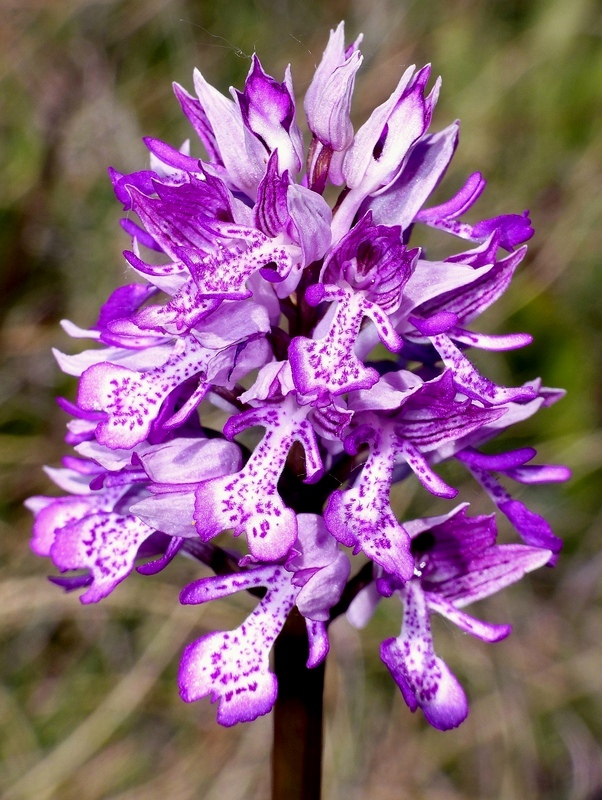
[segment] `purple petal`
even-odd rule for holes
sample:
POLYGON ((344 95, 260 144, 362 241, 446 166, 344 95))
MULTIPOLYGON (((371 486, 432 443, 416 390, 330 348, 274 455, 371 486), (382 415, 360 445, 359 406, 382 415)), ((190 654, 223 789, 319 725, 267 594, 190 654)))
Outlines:
POLYGON ((437 221, 445 219, 451 220, 460 216, 472 207, 485 189, 486 182, 480 172, 476 172, 469 176, 464 186, 451 199, 440 205, 423 210, 416 214, 416 220, 427 224, 433 224, 437 221))
POLYGON ((364 465, 359 479, 350 490, 332 492, 324 516, 326 524, 334 538, 357 551, 362 550, 366 555, 392 575, 396 575, 402 580, 410 579, 414 571, 414 561, 409 548, 410 543, 408 534, 396 519, 389 505, 389 495, 393 470, 399 451, 390 432, 387 428, 379 432, 373 444, 369 458, 364 465))
POLYGON ((299 248, 294 245, 287 245, 266 236, 256 229, 226 224, 219 224, 219 233, 223 238, 232 240, 232 248, 220 250, 215 256, 192 250, 178 250, 178 254, 190 271, 200 294, 204 297, 227 299, 242 299, 252 294, 246 287, 247 280, 256 272, 269 265, 280 278, 285 278, 290 272, 299 254, 299 248), (244 249, 237 247, 242 241, 245 245, 244 249))
POLYGON ((133 284, 129 284, 115 290, 101 308, 96 327, 101 331, 107 328, 108 324, 114 320, 123 317, 127 317, 135 313, 144 302, 156 292, 155 287, 147 285, 133 284))
POLYGON ((238 572, 233 574, 212 576, 198 580, 186 586, 180 594, 180 602, 186 605, 191 604, 195 605, 214 600, 239 592, 262 586, 268 587, 275 582, 284 585, 287 581, 287 576, 280 567, 266 566, 238 572))
POLYGON ((409 397, 421 389, 424 383, 418 376, 407 370, 399 370, 382 376, 376 384, 368 390, 363 390, 354 394, 349 400, 350 405, 356 412, 364 410, 389 411, 400 409, 409 397))
POLYGON ((250 70, 246 80, 244 93, 236 91, 237 97, 244 124, 267 149, 270 153, 277 149, 279 154, 280 168, 294 174, 301 168, 303 153, 303 146, 301 134, 295 122, 295 105, 289 69, 282 85, 264 72, 257 56, 253 54, 250 70))
POLYGON ((333 150, 345 150, 353 141, 353 129, 349 115, 355 77, 363 59, 357 48, 361 37, 346 51, 344 45, 344 25, 342 21, 335 31, 330 31, 329 41, 305 95, 304 106, 309 128, 321 142, 333 150))
POLYGON ((83 497, 42 498, 46 503, 37 503, 33 510, 36 515, 33 531, 32 549, 37 555, 49 557, 57 532, 66 526, 96 512, 103 511, 111 511, 114 505, 123 493, 123 489, 112 489, 107 491, 91 493, 83 497))
POLYGON ((329 643, 326 626, 323 622, 317 621, 310 619, 306 619, 306 624, 309 646, 309 652, 308 659, 306 663, 307 668, 313 668, 319 665, 327 656, 329 649, 329 643))
POLYGON ((423 91, 430 72, 428 66, 414 74, 414 66, 407 69, 390 98, 373 112, 369 119, 359 130, 345 158, 343 170, 347 185, 352 189, 360 188, 364 197, 394 178, 409 148, 426 130, 430 122, 434 100, 427 102, 423 97, 423 91))
POLYGON ((420 707, 429 723, 439 730, 449 730, 461 724, 468 714, 468 705, 462 688, 447 666, 434 652, 428 612, 421 589, 412 581, 404 586, 404 615, 401 635, 396 639, 388 639, 381 644, 381 658, 388 668, 402 692, 404 699, 412 711, 420 707))
MULTIPOLYGON (((481 265, 475 268, 468 264, 445 261, 437 262, 430 262, 419 259, 414 270, 410 276, 404 290, 400 308, 394 317, 405 321, 415 309, 420 308, 423 316, 429 316, 440 309, 436 302, 439 297, 444 297, 449 293, 454 292, 453 298, 463 299, 467 291, 465 287, 476 282, 479 278, 493 269, 493 263, 481 265)), ((450 304, 445 304, 445 309, 450 310, 464 320, 460 308, 450 304)))
POLYGON ((469 465, 488 470, 499 471, 503 471, 521 466, 532 459, 537 455, 537 451, 533 448, 523 448, 503 453, 495 454, 485 454, 478 451, 473 448, 468 448, 456 454, 457 459, 469 465))
POLYGON ((189 94, 179 84, 175 83, 173 85, 174 92, 184 112, 203 144, 211 161, 215 163, 222 164, 215 136, 208 118, 200 102, 189 94))
POLYGON ((499 641, 505 638, 510 634, 512 629, 510 625, 497 625, 481 621, 459 610, 456 606, 439 596, 425 593, 425 597, 427 605, 431 611, 435 611, 443 616, 464 631, 482 640, 490 643, 499 641))
POLYGON ((568 467, 561 465, 530 465, 506 470, 505 475, 520 483, 529 484, 565 482, 571 478, 571 471, 568 467))
POLYGON ((528 241, 534 234, 528 211, 524 211, 521 215, 516 214, 504 215, 482 221, 473 226, 472 231, 472 238, 478 241, 487 238, 493 231, 500 230, 500 246, 508 250, 511 250, 518 245, 528 241))
POLYGON ((391 325, 386 314, 359 294, 332 286, 326 286, 322 298, 338 302, 328 333, 321 339, 294 338, 289 345, 289 358, 296 387, 303 394, 316 394, 318 398, 327 398, 331 395, 336 396, 356 389, 369 388, 377 382, 379 375, 373 368, 367 367, 354 355, 353 348, 364 316, 369 316, 375 323, 380 336, 390 349, 398 348, 401 342, 391 325))
POLYGON ((374 225, 372 221, 372 213, 368 210, 359 221, 335 246, 326 260, 320 278, 327 284, 338 284, 342 279, 356 290, 361 291, 365 298, 372 303, 376 304, 389 314, 393 314, 400 305, 403 290, 416 266, 419 250, 406 250, 401 237, 402 232, 399 226, 374 225))
POLYGON ((273 238, 281 233, 289 232, 291 220, 287 202, 287 191, 290 184, 290 179, 287 172, 281 176, 278 169, 278 152, 276 149, 270 157, 267 164, 265 175, 258 187, 257 194, 257 201, 253 210, 255 223, 258 229, 268 236, 273 238))
POLYGON ((477 370, 451 341, 446 334, 437 334, 430 339, 439 353, 444 363, 452 372, 458 388, 467 395, 488 405, 499 405, 513 401, 530 400, 534 398, 535 393, 531 387, 527 386, 512 388, 499 386, 483 376, 477 370))
POLYGON ((399 524, 389 507, 388 494, 389 484, 386 497, 376 496, 367 496, 365 503, 362 493, 363 485, 343 492, 337 491, 330 496, 325 513, 325 519, 332 535, 343 544, 354 548, 354 552, 361 551, 391 574, 397 575, 404 581, 413 575, 414 563, 409 551, 409 538, 403 526, 399 524))
MULTIPOLYGON (((527 508, 522 502, 515 500, 509 500, 499 504, 499 509, 507 516, 526 543, 535 547, 548 549, 555 554, 559 553, 562 547, 562 540, 554 535, 549 524, 544 518, 527 508)), ((555 562, 550 558, 550 565, 555 562)))
POLYGON ((296 604, 299 611, 303 616, 314 621, 326 622, 329 618, 329 611, 340 599, 350 573, 350 565, 349 560, 343 552, 339 552, 332 562, 319 569, 312 575, 299 592, 296 599, 296 604))
POLYGON ((195 517, 198 533, 205 542, 227 529, 234 529, 235 536, 246 532, 251 554, 260 561, 274 561, 284 557, 297 538, 297 516, 284 505, 277 491, 277 484, 291 446, 296 441, 302 442, 306 456, 306 483, 318 479, 323 469, 314 432, 306 418, 310 408, 298 406, 294 398, 289 396, 280 404, 252 410, 230 419, 224 429, 225 435, 230 438, 251 425, 263 425, 267 432, 241 471, 237 474, 202 482, 197 489, 195 517))
POLYGON ((465 564, 463 573, 441 581, 431 579, 438 577, 436 573, 422 581, 424 588, 453 603, 455 607, 462 607, 498 592, 507 586, 520 580, 526 573, 543 566, 550 561, 552 554, 550 550, 522 545, 496 545, 473 557, 465 564))
POLYGON ((93 578, 89 573, 88 575, 84 575, 68 577, 51 576, 47 577, 50 582, 62 588, 67 592, 71 592, 91 585, 93 578))
POLYGON ((433 494, 448 499, 452 499, 457 495, 458 490, 450 486, 431 469, 426 460, 419 450, 408 440, 398 439, 398 452, 406 461, 412 470, 425 488, 433 494))
MULTIPOLYGON (((152 347, 148 347, 140 351, 126 349, 122 347, 109 347, 101 349, 83 351, 75 355, 66 355, 55 349, 51 350, 61 369, 67 374, 80 377, 85 370, 94 365, 104 363, 119 364, 126 368, 137 370, 151 369, 163 363, 169 354, 169 348, 162 344, 152 347)), ((80 411, 79 417, 92 420, 92 416, 83 415, 82 411, 100 411, 97 409, 83 407, 80 411)))
POLYGON ((206 374, 210 361, 216 354, 200 346, 193 334, 180 339, 170 356, 162 366, 141 374, 125 367, 105 362, 89 367, 81 377, 78 395, 78 404, 84 409, 105 411, 108 418, 97 425, 96 434, 98 442, 112 449, 130 448, 146 439, 153 423, 159 414, 162 404, 170 393, 192 376, 206 374))
POLYGON ((154 194, 154 182, 158 176, 154 171, 148 170, 141 171, 125 175, 109 167, 109 176, 112 182, 114 191, 117 198, 124 206, 124 210, 128 211, 132 209, 132 205, 130 187, 134 187, 143 194, 150 195, 154 194))
POLYGON ((442 311, 453 312, 463 324, 470 322, 492 305, 507 289, 518 266, 523 259, 527 248, 522 248, 504 259, 498 261, 480 274, 473 272, 473 279, 468 286, 463 286, 444 292, 424 303, 420 308, 420 315, 429 317, 442 311))
POLYGON ((411 150, 406 164, 396 180, 383 192, 367 200, 364 207, 372 210, 375 222, 388 225, 400 225, 405 230, 410 226, 415 216, 425 203, 427 198, 436 187, 447 169, 458 144, 459 123, 455 122, 439 133, 423 136, 411 150))
POLYGON ((334 151, 345 151, 351 144, 353 140, 353 128, 350 117, 350 109, 356 74, 362 63, 363 57, 357 50, 345 61, 334 69, 318 93, 312 95, 310 86, 305 98, 305 109, 309 128, 321 143, 334 151))
POLYGON ((194 510, 194 493, 191 489, 176 491, 160 491, 155 487, 155 493, 149 497, 130 505, 129 512, 156 530, 175 537, 193 538, 197 536, 193 518, 194 510))
POLYGON ((163 250, 154 238, 132 220, 128 218, 121 218, 120 224, 124 231, 140 244, 148 248, 157 252, 163 253, 163 250))
POLYGON ((375 224, 399 225, 405 230, 410 225, 428 197, 438 184, 445 172, 457 147, 459 132, 459 123, 455 122, 439 133, 422 137, 410 152, 407 162, 397 179, 383 192, 374 197, 368 198, 363 209, 368 208, 372 210, 375 224))
POLYGON ((296 184, 290 184, 287 191, 287 203, 291 219, 296 229, 296 238, 301 248, 303 255, 303 262, 306 266, 322 258, 330 245, 332 236, 331 231, 332 212, 326 202, 316 193, 296 184))
POLYGON ((364 589, 360 590, 349 606, 346 616, 349 623, 354 627, 360 629, 364 628, 369 622, 382 598, 375 581, 371 581, 364 589))
POLYGON ((173 537, 170 541, 164 555, 157 559, 137 567, 137 572, 144 575, 151 575, 156 574, 164 569, 175 557, 181 549, 184 539, 179 537, 173 537))
POLYGON ((220 439, 205 439, 179 438, 158 445, 139 455, 139 459, 148 476, 156 483, 179 484, 194 483, 237 471, 241 466, 241 454, 237 445, 220 439))
POLYGON ((133 210, 137 213, 148 233, 160 246, 171 260, 178 260, 178 248, 211 248, 214 239, 209 224, 213 212, 220 219, 231 219, 230 208, 221 195, 214 191, 212 186, 205 181, 197 178, 183 185, 170 187, 164 184, 156 183, 154 188, 160 193, 160 197, 149 197, 131 186, 130 191, 133 210))
POLYGON ((217 478, 200 485, 197 491, 194 519, 199 536, 205 543, 224 530, 233 529, 235 537, 245 532, 251 553, 258 561, 276 561, 285 556, 297 537, 297 522, 294 512, 286 507, 278 494, 260 478, 255 478, 243 469, 236 475, 225 478, 217 478))
POLYGON ((127 517, 114 513, 101 512, 87 516, 83 519, 69 524, 57 531, 56 539, 50 550, 51 557, 56 566, 63 571, 73 569, 88 568, 93 578, 92 585, 79 597, 82 603, 97 602, 106 596, 132 571, 137 552, 141 543, 153 533, 153 529, 134 517, 127 517))
POLYGON ((210 695, 213 702, 219 700, 217 719, 221 725, 230 726, 239 722, 250 721, 270 711, 276 699, 277 683, 275 676, 269 671, 269 655, 272 646, 294 604, 295 589, 291 585, 283 570, 271 568, 274 575, 272 584, 263 600, 241 626, 235 631, 210 633, 188 646, 183 654, 179 674, 180 695, 188 703, 210 695))
POLYGON ((441 311, 425 319, 421 319, 412 316, 408 319, 417 329, 422 334, 428 336, 433 336, 446 332, 458 322, 458 318, 456 314, 449 312, 441 311))
MULTIPOLYGON (((505 514, 514 526, 526 544, 546 550, 550 550, 556 556, 562 548, 562 540, 554 535, 547 521, 542 517, 529 509, 520 501, 514 500, 508 492, 487 472, 477 467, 471 466, 470 470, 475 478, 483 487, 501 512, 505 514)), ((555 563, 556 558, 552 557, 549 562, 551 567, 555 563)))
POLYGON ((153 156, 154 155, 162 165, 166 165, 184 173, 201 174, 201 166, 198 159, 193 158, 168 144, 152 137, 144 137, 143 141, 153 156))
POLYGON ((307 569, 324 567, 332 563, 337 559, 339 552, 337 544, 330 535, 322 517, 316 514, 302 513, 298 515, 298 541, 295 546, 296 556, 286 564, 286 568, 294 572, 307 569))
POLYGON ((465 345, 493 351, 502 351, 518 349, 527 346, 532 343, 533 338, 530 334, 520 333, 501 335, 489 335, 466 330, 458 327, 452 327, 448 332, 451 339, 465 345))

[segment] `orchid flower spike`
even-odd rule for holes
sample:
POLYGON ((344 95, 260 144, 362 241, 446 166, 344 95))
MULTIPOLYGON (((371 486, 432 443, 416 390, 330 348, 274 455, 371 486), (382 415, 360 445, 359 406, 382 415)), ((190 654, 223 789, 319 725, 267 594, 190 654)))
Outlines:
POLYGON ((505 638, 510 626, 483 622, 465 613, 464 606, 504 588, 538 566, 555 564, 561 544, 546 521, 500 483, 494 473, 524 484, 567 480, 566 467, 529 464, 536 450, 488 451, 490 440, 563 396, 533 380, 521 386, 499 386, 471 362, 470 349, 503 350, 529 345, 528 333, 497 335, 470 330, 471 324, 505 292, 524 258, 532 231, 527 212, 505 214, 469 224, 462 219, 486 187, 482 175, 473 173, 459 192, 444 203, 429 206, 429 197, 444 177, 459 141, 457 122, 436 133, 429 130, 440 87, 427 66, 407 69, 391 93, 359 127, 352 119, 353 90, 362 62, 361 37, 346 45, 343 22, 332 32, 303 103, 311 143, 305 153, 290 68, 280 80, 269 75, 254 55, 244 87, 224 96, 195 71, 192 93, 175 84, 175 94, 196 138, 183 148, 146 138, 151 168, 127 174, 109 170, 115 193, 125 210, 127 284, 113 291, 89 329, 63 322, 71 337, 91 340, 93 347, 74 354, 55 353, 60 369, 78 379, 77 399, 59 401, 69 416, 67 442, 76 451, 47 473, 64 494, 29 498, 35 520, 32 548, 64 574, 51 579, 68 590, 81 590, 82 603, 100 602, 133 572, 149 576, 169 566, 180 552, 197 559, 215 572, 182 588, 181 603, 194 606, 245 590, 260 596, 257 606, 235 631, 211 631, 185 648, 178 684, 185 701, 211 696, 223 725, 252 720, 272 709, 279 691, 268 654, 293 608, 306 622, 310 668, 327 657, 329 623, 346 610, 353 625, 365 625, 378 601, 392 597, 403 606, 400 634, 383 642, 379 653, 411 711, 421 709, 428 723, 442 730, 458 726, 469 712, 465 693, 449 668, 435 652, 430 620, 437 613, 487 643, 505 638), (491 513, 471 515, 464 503, 435 518, 400 519, 391 496, 391 485, 406 478, 444 503, 459 493, 440 465, 457 459, 484 491, 491 513), (466 242, 461 252, 432 262, 420 247, 423 225, 466 242), (497 544, 496 512, 509 518, 521 541, 497 544))

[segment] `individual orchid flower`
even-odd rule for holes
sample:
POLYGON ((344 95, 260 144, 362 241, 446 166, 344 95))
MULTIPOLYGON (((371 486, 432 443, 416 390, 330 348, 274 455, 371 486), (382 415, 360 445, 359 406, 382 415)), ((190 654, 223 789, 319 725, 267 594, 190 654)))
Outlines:
POLYGON ((233 575, 205 578, 187 586, 182 592, 181 603, 197 604, 220 598, 235 592, 263 586, 268 590, 258 606, 237 630, 225 633, 218 632, 210 633, 188 646, 182 658, 179 679, 181 696, 187 701, 193 701, 210 694, 213 701, 219 700, 218 721, 227 726, 254 719, 270 711, 277 697, 277 680, 269 668, 269 652, 295 603, 306 621, 310 645, 308 666, 316 666, 327 656, 328 644, 324 623, 330 609, 339 599, 349 575, 349 561, 328 534, 322 519, 314 514, 299 514, 297 524, 299 535, 297 545, 284 565, 258 566, 233 575))
POLYGON ((103 472, 103 467, 88 461, 81 461, 71 458, 66 469, 51 473, 53 478, 61 487, 73 492, 70 496, 58 498, 44 497, 29 498, 28 506, 36 516, 32 546, 37 555, 49 556, 61 572, 86 568, 90 572, 75 582, 75 586, 87 588, 81 598, 83 603, 97 602, 108 594, 131 572, 140 545, 153 534, 154 530, 128 512, 129 498, 143 495, 144 489, 140 482, 140 475, 134 471, 127 482, 94 491, 90 486, 91 479, 103 472))
POLYGON ((358 425, 345 439, 345 450, 354 456, 361 442, 370 441, 370 453, 353 488, 332 492, 324 514, 326 523, 334 537, 357 551, 361 550, 380 566, 403 581, 412 577, 414 570, 408 533, 396 519, 389 505, 389 495, 396 465, 402 461, 406 462, 424 486, 433 494, 450 499, 456 496, 457 490, 445 483, 429 466, 426 455, 447 442, 467 434, 500 417, 503 409, 484 409, 467 399, 457 400, 451 372, 447 371, 433 381, 424 383, 410 372, 390 373, 368 392, 358 393, 359 410, 353 421, 358 425), (378 406, 381 412, 390 409, 386 420, 363 410, 378 406))
POLYGON ((360 37, 346 49, 344 43, 344 25, 342 21, 335 31, 331 30, 328 44, 305 95, 304 106, 309 128, 313 135, 308 157, 308 181, 311 188, 318 192, 323 191, 327 180, 338 185, 345 183, 342 168, 344 155, 353 142, 354 134, 350 114, 351 103, 356 75, 364 59, 359 51, 360 37))
POLYGON ((390 97, 374 111, 368 120, 358 131, 351 146, 345 154, 342 172, 349 191, 338 210, 334 225, 336 234, 343 235, 364 199, 369 196, 385 189, 397 178, 412 146, 417 143, 429 127, 434 107, 437 101, 440 85, 439 79, 426 99, 424 93, 430 74, 430 68, 428 64, 416 73, 414 65, 407 69, 390 97))
POLYGON ((174 414, 160 423, 163 427, 172 428, 181 425, 195 409, 212 384, 228 385, 264 361, 270 349, 261 334, 267 330, 269 324, 262 306, 250 308, 243 324, 234 326, 227 336, 221 336, 218 347, 204 347, 202 336, 192 332, 177 339, 171 351, 166 351, 164 343, 154 348, 169 357, 153 368, 141 371, 144 367, 134 360, 131 366, 102 359, 102 352, 98 350, 98 361, 82 371, 77 405, 84 410, 105 412, 106 418, 97 426, 96 435, 100 443, 113 448, 129 448, 146 439, 155 421, 159 419, 164 402, 175 392, 179 392, 185 383, 195 379, 197 384, 174 414))
POLYGON ((431 614, 438 613, 468 633, 489 642, 497 642, 510 634, 511 626, 486 623, 471 616, 461 610, 464 606, 491 595, 521 578, 524 574, 545 564, 551 553, 539 547, 495 544, 496 528, 493 516, 467 517, 466 504, 462 504, 446 515, 405 522, 411 541, 416 574, 404 583, 397 578, 383 573, 373 586, 364 591, 365 599, 358 595, 349 610, 349 620, 362 627, 380 596, 397 595, 404 605, 402 630, 398 637, 385 640, 381 645, 381 657, 401 690, 404 700, 412 711, 420 707, 429 723, 440 730, 447 730, 458 726, 468 715, 468 705, 464 691, 443 660, 436 655, 433 645, 430 621, 431 614))
POLYGON ((269 155, 278 150, 280 169, 294 175, 301 169, 303 158, 303 144, 302 135, 295 121, 295 103, 290 66, 286 70, 284 83, 280 84, 273 78, 265 73, 257 56, 253 54, 250 70, 246 80, 244 92, 235 91, 245 128, 264 145, 269 155))
MULTIPOLYGON (((49 556, 61 572, 86 568, 89 573, 78 578, 59 579, 69 588, 88 587, 80 599, 85 603, 97 602, 110 593, 132 570, 143 544, 158 531, 168 535, 175 534, 171 525, 150 526, 131 511, 148 496, 150 481, 179 485, 215 477, 240 466, 240 454, 235 444, 218 440, 194 437, 180 439, 158 445, 143 443, 132 450, 111 450, 94 441, 81 442, 76 449, 84 458, 67 457, 64 469, 48 469, 49 475, 57 485, 72 494, 61 498, 41 497, 30 498, 26 503, 36 516, 32 546, 37 555, 49 556)), ((187 526, 182 521, 175 531, 177 540, 197 535, 191 519, 187 526)), ((177 503, 172 500, 172 521, 177 503)))
POLYGON ((226 529, 234 529, 235 536, 245 531, 251 555, 259 561, 277 561, 287 553, 297 539, 296 515, 285 506, 277 491, 277 482, 284 467, 289 450, 295 442, 300 442, 305 450, 306 482, 318 481, 323 471, 316 435, 308 419, 310 406, 299 406, 292 393, 280 403, 267 404, 262 408, 250 410, 229 419, 223 434, 230 439, 253 424, 264 426, 267 433, 257 446, 248 462, 239 473, 200 484, 196 492, 195 520, 200 537, 207 541, 226 529))
POLYGON ((313 339, 299 337, 292 340, 289 351, 293 377, 297 389, 304 395, 315 394, 318 402, 354 390, 369 388, 378 380, 378 374, 373 368, 365 366, 353 352, 364 316, 373 322, 380 339, 391 351, 401 350, 403 342, 388 317, 399 308, 403 290, 414 268, 418 254, 417 250, 407 251, 401 240, 401 229, 373 225, 369 212, 333 249, 324 266, 323 282, 308 287, 305 298, 311 307, 331 300, 335 305, 334 315, 325 317, 324 323, 330 321, 330 328, 322 335, 321 325, 316 328, 313 339))

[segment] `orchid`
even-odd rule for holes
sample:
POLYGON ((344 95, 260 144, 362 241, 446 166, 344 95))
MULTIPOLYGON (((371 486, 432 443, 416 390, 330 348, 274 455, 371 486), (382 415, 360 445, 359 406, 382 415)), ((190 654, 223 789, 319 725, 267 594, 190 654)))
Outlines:
POLYGON ((270 668, 270 651, 292 613, 303 617, 307 634, 307 667, 314 669, 327 658, 329 623, 346 611, 352 625, 365 625, 378 602, 391 597, 403 604, 401 635, 383 642, 380 654, 412 712, 420 707, 428 723, 441 730, 457 727, 469 713, 465 693, 447 665, 435 653, 429 619, 434 612, 488 643, 505 637, 511 628, 470 617, 462 608, 507 586, 538 566, 555 564, 561 544, 546 521, 500 483, 493 473, 524 484, 567 480, 566 467, 527 464, 537 453, 531 448, 493 454, 486 449, 491 439, 563 396, 535 380, 514 388, 497 385, 470 362, 469 349, 508 350, 530 344, 529 334, 491 335, 467 327, 503 294, 524 257, 532 230, 527 211, 467 223, 463 218, 485 189, 485 178, 475 172, 451 200, 429 207, 429 197, 443 178, 459 141, 457 122, 440 132, 428 132, 441 81, 428 88, 431 67, 408 68, 391 94, 356 131, 350 115, 354 84, 362 63, 361 37, 346 48, 343 22, 333 32, 305 97, 304 109, 311 140, 306 154, 289 67, 281 82, 268 74, 254 55, 244 89, 226 98, 195 71, 193 95, 176 84, 174 92, 197 138, 179 148, 147 138, 151 168, 130 174, 109 170, 115 193, 129 216, 121 222, 132 243, 124 253, 131 281, 109 297, 89 330, 64 322, 72 337, 90 339, 94 346, 75 355, 55 353, 61 369, 79 379, 76 402, 60 401, 70 416, 67 441, 77 452, 48 474, 67 496, 31 498, 27 503, 35 515, 33 550, 70 575, 52 579, 67 590, 84 588, 82 603, 100 602, 134 571, 149 576, 167 567, 181 551, 217 572, 182 588, 181 603, 193 606, 247 590, 260 597, 257 607, 235 631, 213 631, 186 647, 179 674, 180 693, 187 702, 210 696, 218 704, 217 721, 228 726, 267 714, 278 700, 278 677, 270 668), (399 520, 390 501, 391 485, 409 479, 444 502, 459 492, 439 475, 439 465, 453 458, 462 464, 490 498, 492 514, 470 516, 466 502, 435 518, 399 520), (430 261, 419 244, 424 224, 454 238, 462 250, 442 260, 430 261), (522 542, 497 544, 496 509, 510 520, 522 542), (213 541, 225 531, 233 537, 230 548, 213 541))

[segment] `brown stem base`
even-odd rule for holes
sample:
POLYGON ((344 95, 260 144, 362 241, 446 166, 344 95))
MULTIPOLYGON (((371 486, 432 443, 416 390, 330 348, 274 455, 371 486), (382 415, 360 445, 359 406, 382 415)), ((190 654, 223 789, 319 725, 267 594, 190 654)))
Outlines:
POLYGON ((308 643, 305 622, 295 607, 290 614, 274 646, 275 671, 278 681, 278 696, 274 710, 274 736, 272 756, 272 800, 320 800, 322 753, 322 717, 325 662, 313 669, 307 669, 308 643))

